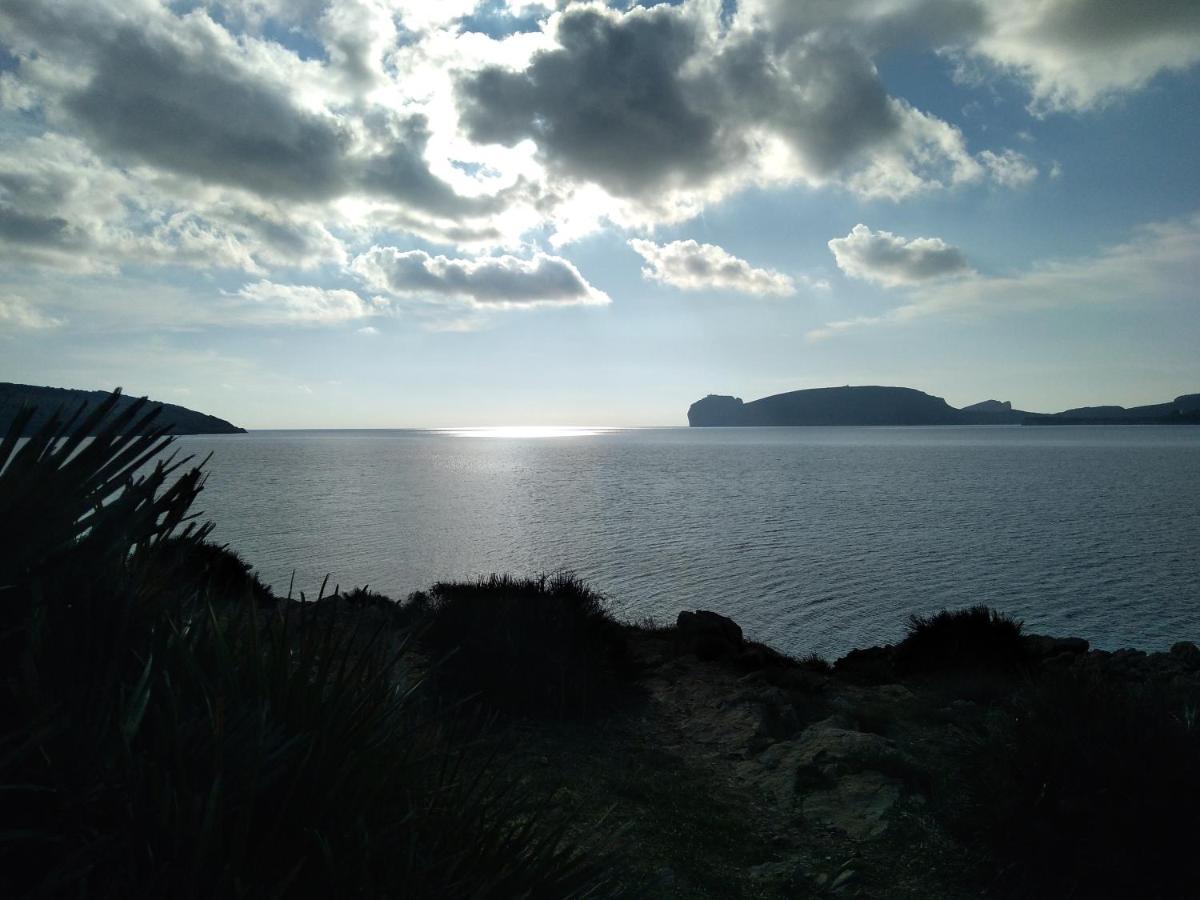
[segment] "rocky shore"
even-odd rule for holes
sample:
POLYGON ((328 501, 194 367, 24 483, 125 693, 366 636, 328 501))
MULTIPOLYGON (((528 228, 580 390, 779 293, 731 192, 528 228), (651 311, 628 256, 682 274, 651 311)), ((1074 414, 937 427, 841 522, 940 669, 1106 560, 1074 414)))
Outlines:
MULTIPOLYGON (((488 743, 508 769, 570 813, 583 844, 614 827, 621 833, 611 850, 639 897, 758 897, 959 898, 977 896, 1058 896, 1074 875, 1048 881, 1038 870, 1014 873, 1012 860, 998 858, 978 831, 986 781, 1002 775, 972 767, 995 767, 1013 733, 1009 728, 1032 686, 1065 683, 1116 694, 1200 697, 1200 647, 1185 641, 1162 653, 1093 650, 1082 638, 1027 634, 1000 616, 999 641, 989 631, 934 635, 936 646, 911 647, 913 634, 895 645, 856 650, 831 664, 815 658, 794 659, 745 639, 736 622, 710 611, 684 611, 673 626, 621 625, 634 689, 628 698, 603 715, 566 722, 523 718, 503 722, 488 743)), ((1057 826, 1052 818, 1024 823, 1032 833, 1057 826)), ((1112 893, 1088 896, 1132 896, 1116 884, 1112 893)), ((1022 784, 998 788, 1019 793, 1022 784)), ((1066 709, 1062 727, 1073 727, 1066 709)))

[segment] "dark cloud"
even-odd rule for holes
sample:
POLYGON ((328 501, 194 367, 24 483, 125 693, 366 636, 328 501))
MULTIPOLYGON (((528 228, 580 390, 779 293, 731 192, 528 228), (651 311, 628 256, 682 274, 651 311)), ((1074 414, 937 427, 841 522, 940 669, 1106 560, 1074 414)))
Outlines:
POLYGON ((939 238, 921 238, 907 239, 887 231, 873 231, 865 225, 857 224, 846 237, 832 239, 828 243, 839 267, 849 276, 874 282, 889 287, 917 284, 951 276, 968 274, 971 270, 966 258, 959 249, 947 244, 939 238))
POLYGON ((0 204, 0 241, 20 244, 44 246, 49 245, 64 246, 71 243, 67 220, 57 216, 44 216, 25 213, 4 204, 0 204))
POLYGON ((903 0, 899 2, 881 2, 874 0, 743 0, 738 4, 739 24, 748 29, 760 28, 770 33, 779 46, 788 46, 798 39, 818 32, 842 40, 848 40, 872 52, 891 47, 901 47, 908 50, 935 48, 973 37, 983 29, 987 18, 986 0, 903 0))
POLYGON ((537 53, 526 71, 516 72, 493 66, 466 77, 457 85, 464 126, 474 142, 512 145, 532 137, 547 165, 557 174, 598 183, 616 196, 635 196, 666 185, 684 186, 712 175, 741 152, 739 144, 722 125, 719 110, 706 109, 681 69, 697 50, 700 38, 696 22, 678 10, 664 5, 618 17, 595 8, 570 9, 562 15, 556 35, 562 47, 537 53))
POLYGON ((1182 32, 1200 36, 1200 4, 1192 0, 1140 0, 1136 4, 1123 0, 1059 0, 1045 5, 1039 29, 1046 40, 1095 49, 1122 47, 1153 36, 1182 32))
POLYGON ((810 171, 821 176, 852 168, 864 152, 895 137, 904 124, 901 112, 891 100, 872 63, 855 47, 842 41, 801 41, 781 51, 773 50, 774 36, 762 30, 732 38, 717 57, 704 92, 709 97, 720 97, 724 108, 748 124, 760 124, 785 138, 810 171))
POLYGON ((89 135, 101 148, 210 182, 244 188, 261 195, 303 200, 327 199, 348 188, 344 160, 350 139, 334 121, 299 111, 283 92, 235 66, 210 40, 188 48, 169 35, 125 28, 98 51, 97 65, 86 87, 65 97, 65 106, 89 135))
POLYGON ((58 107, 95 148, 122 160, 133 160, 208 183, 239 188, 276 201, 323 201, 354 193, 372 193, 436 216, 471 215, 485 210, 482 201, 458 196, 451 187, 432 175, 423 155, 430 135, 423 116, 398 117, 386 112, 358 122, 342 116, 305 110, 295 103, 295 85, 233 41, 223 29, 202 15, 132 25, 96 7, 0 10, 0 26, 7 24, 28 55, 49 51, 61 54, 66 65, 82 67, 84 84, 61 95, 58 107), (363 133, 371 138, 370 150, 357 144, 363 133))
POLYGON ((503 203, 501 198, 487 197, 472 198, 459 195, 446 183, 432 174, 424 157, 430 134, 424 116, 412 116, 392 124, 388 150, 370 157, 362 163, 360 177, 362 188, 374 195, 383 195, 406 203, 431 214, 443 216, 480 215, 497 210, 503 203))
POLYGON ((401 251, 396 248, 375 247, 355 260, 352 268, 370 287, 395 295, 457 300, 481 309, 498 309, 558 305, 602 305, 610 302, 608 296, 591 286, 568 259, 536 253, 530 260, 504 256, 457 259, 431 255, 422 251, 401 251))
POLYGON ((666 190, 702 190, 720 180, 822 180, 854 177, 886 155, 890 170, 860 181, 864 193, 900 194, 976 167, 962 148, 961 136, 938 120, 920 114, 890 96, 864 49, 838 32, 797 30, 786 38, 768 26, 769 18, 750 16, 726 35, 719 37, 693 8, 662 5, 621 14, 593 7, 569 8, 558 18, 556 36, 561 47, 539 52, 522 72, 491 66, 460 79, 457 92, 464 126, 472 140, 510 145, 532 138, 544 163, 556 174, 601 185, 611 194, 654 204, 666 190), (792 158, 765 160, 762 149, 766 142, 783 143, 792 158))

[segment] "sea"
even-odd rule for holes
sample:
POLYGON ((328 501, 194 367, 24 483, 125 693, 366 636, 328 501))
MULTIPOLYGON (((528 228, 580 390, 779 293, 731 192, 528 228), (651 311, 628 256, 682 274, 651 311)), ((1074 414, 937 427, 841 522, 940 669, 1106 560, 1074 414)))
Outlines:
POLYGON ((179 438, 180 449, 209 459, 209 476, 197 506, 215 525, 214 539, 238 551, 278 593, 314 598, 328 576, 326 591, 364 586, 399 600, 437 581, 572 571, 607 597, 615 616, 632 621, 672 622, 682 609, 709 609, 734 618, 748 636, 793 654, 841 655, 853 648, 898 640, 910 615, 983 603, 1016 617, 1037 633, 1084 636, 1099 648, 1165 649, 1178 640, 1200 641, 1200 426, 972 427, 593 428, 287 431, 179 438))

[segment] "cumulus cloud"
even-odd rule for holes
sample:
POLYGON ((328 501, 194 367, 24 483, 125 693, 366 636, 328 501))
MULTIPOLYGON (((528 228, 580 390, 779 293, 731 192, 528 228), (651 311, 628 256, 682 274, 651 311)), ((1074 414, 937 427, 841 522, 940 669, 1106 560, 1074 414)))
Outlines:
POLYGON ((686 290, 728 290, 751 294, 784 296, 795 293, 796 285, 792 278, 775 270, 753 267, 746 261, 730 254, 719 246, 699 243, 693 240, 677 241, 662 245, 643 239, 632 239, 627 244, 646 261, 641 273, 645 278, 686 290))
POLYGON ((614 200, 618 222, 678 220, 694 214, 703 204, 754 183, 844 184, 865 196, 899 198, 931 187, 973 180, 983 173, 956 128, 889 95, 866 51, 845 35, 815 31, 784 38, 741 13, 725 34, 712 4, 659 5, 620 12, 593 5, 569 7, 551 18, 547 32, 555 44, 534 53, 525 67, 487 66, 459 77, 457 96, 466 133, 473 142, 512 146, 530 140, 547 172, 564 183, 594 185, 614 200))
POLYGON ((559 257, 538 253, 528 260, 506 255, 465 259, 431 255, 423 251, 401 251, 395 247, 375 247, 353 260, 352 268, 371 288, 397 296, 456 301, 481 310, 522 309, 547 306, 602 305, 612 302, 606 294, 590 285, 571 262, 559 257))
POLYGON ((1191 0, 1146 0, 1136 3, 1100 0, 999 0, 986 4, 987 20, 969 44, 967 52, 1017 74, 1029 84, 1034 109, 1040 112, 1088 108, 1120 92, 1141 88, 1159 72, 1184 69, 1200 62, 1200 5, 1191 0))
POLYGON ((948 277, 968 274, 971 270, 965 257, 959 249, 947 244, 939 238, 920 238, 907 239, 887 231, 873 231, 861 222, 855 226, 846 237, 833 239, 827 242, 839 268, 849 276, 889 287, 910 286, 948 277))
POLYGON ((329 324, 361 319, 381 312, 381 305, 364 300, 357 292, 344 289, 329 289, 313 286, 276 283, 266 280, 244 285, 235 295, 237 299, 243 301, 246 313, 244 319, 263 324, 291 323, 298 324, 329 324))
POLYGON ((737 139, 715 113, 695 100, 681 70, 698 49, 703 36, 697 19, 676 7, 660 6, 650 9, 636 8, 624 14, 595 7, 569 9, 554 20, 556 48, 538 52, 524 71, 510 71, 494 65, 464 78, 460 84, 463 122, 475 142, 510 144, 533 138, 546 165, 556 174, 599 184, 616 196, 636 196, 647 190, 690 184, 731 163, 737 155, 737 139))
POLYGON ((1130 240, 1093 255, 1070 259, 1045 261, 1015 274, 990 276, 971 274, 964 278, 925 285, 915 299, 878 316, 861 316, 829 323, 808 333, 809 339, 820 339, 864 327, 892 325, 934 315, 963 314, 984 314, 1082 304, 1135 304, 1140 307, 1152 304, 1177 304, 1182 312, 1190 312, 1200 274, 1200 215, 1189 219, 1153 224, 1139 229, 1130 240))

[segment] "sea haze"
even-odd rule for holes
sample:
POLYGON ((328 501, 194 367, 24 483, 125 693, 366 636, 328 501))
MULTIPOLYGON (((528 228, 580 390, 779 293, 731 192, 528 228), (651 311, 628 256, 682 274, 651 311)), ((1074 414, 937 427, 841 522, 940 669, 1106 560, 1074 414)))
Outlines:
POLYGON ((180 438, 184 450, 212 456, 210 477, 198 505, 217 524, 215 538, 236 548, 275 589, 315 594, 325 573, 344 588, 366 584, 397 599, 440 579, 572 569, 612 599, 618 616, 670 620, 683 608, 708 608, 734 617, 751 637, 794 653, 834 654, 897 637, 908 614, 983 602, 1020 617, 1035 631, 1085 636, 1098 646, 1158 649, 1200 633, 1200 427, 1082 427, 1043 429, 1003 427, 662 429, 505 432, 493 438, 485 428, 450 431, 269 431, 242 435, 180 438))

